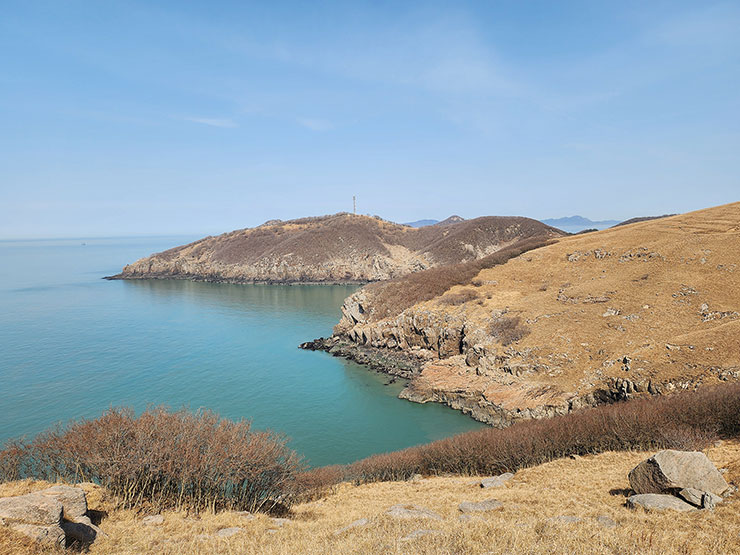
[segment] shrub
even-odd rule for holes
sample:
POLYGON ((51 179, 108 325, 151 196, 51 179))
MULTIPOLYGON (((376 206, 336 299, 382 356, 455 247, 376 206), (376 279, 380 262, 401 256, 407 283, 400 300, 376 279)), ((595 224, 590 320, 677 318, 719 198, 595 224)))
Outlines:
POLYGON ((504 429, 482 429, 396 452, 372 456, 344 467, 344 478, 358 483, 408 479, 416 473, 431 475, 446 473, 488 475, 517 470, 567 456, 594 454, 606 451, 633 450, 651 450, 663 448, 694 449, 703 447, 718 437, 730 438, 740 436, 740 383, 705 388, 698 391, 628 401, 581 410, 565 415, 547 419, 523 421, 504 429))
POLYGON ((515 317, 500 316, 494 318, 489 326, 489 333, 495 338, 504 346, 506 346, 521 339, 530 333, 529 328, 522 324, 520 317, 515 317))
POLYGON ((459 292, 453 293, 447 293, 441 297, 440 302, 449 305, 454 306, 458 306, 470 301, 476 299, 478 296, 477 292, 471 289, 464 289, 459 292))
POLYGON ((418 303, 433 299, 443 294, 455 285, 465 285, 473 282, 477 275, 482 270, 506 263, 509 260, 531 250, 550 244, 551 240, 539 237, 520 240, 513 244, 483 258, 462 263, 445 265, 414 273, 395 279, 368 285, 364 289, 370 298, 370 303, 372 307, 371 320, 376 321, 399 314, 404 310, 418 303))
POLYGON ((297 454, 287 447, 285 438, 268 431, 252 431, 249 421, 228 421, 209 411, 189 412, 184 410, 170 412, 163 408, 152 408, 137 417, 131 409, 111 409, 95 420, 72 421, 68 425, 41 434, 28 444, 22 441, 10 442, 0 453, 0 481, 28 478, 69 482, 92 481, 107 487, 125 507, 150 506, 158 510, 165 508, 199 510, 207 509, 272 510, 289 506, 296 496, 296 476, 305 468, 297 454))

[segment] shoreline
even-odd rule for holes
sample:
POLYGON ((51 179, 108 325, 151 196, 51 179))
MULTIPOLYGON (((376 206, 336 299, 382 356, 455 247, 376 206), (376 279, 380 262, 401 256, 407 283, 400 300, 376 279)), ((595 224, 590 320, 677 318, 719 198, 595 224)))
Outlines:
POLYGON ((364 286, 372 281, 312 280, 301 281, 297 280, 256 280, 232 278, 221 278, 192 275, 157 275, 135 276, 126 276, 122 274, 117 274, 109 276, 104 276, 100 278, 109 281, 135 281, 158 280, 189 281, 193 282, 214 283, 241 285, 315 285, 338 286, 364 286))

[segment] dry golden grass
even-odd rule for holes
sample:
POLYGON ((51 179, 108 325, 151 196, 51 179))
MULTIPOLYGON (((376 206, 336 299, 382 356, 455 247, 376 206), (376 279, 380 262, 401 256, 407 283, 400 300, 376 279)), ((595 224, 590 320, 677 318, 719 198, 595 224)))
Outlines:
MULTIPOLYGON (((397 553, 603 553, 607 554, 626 553, 740 553, 740 499, 731 499, 714 510, 689 513, 632 511, 624 507, 624 496, 613 491, 628 487, 627 472, 651 453, 610 453, 557 461, 519 471, 506 487, 482 490, 471 477, 428 478, 417 482, 389 482, 355 486, 343 483, 327 498, 295 506, 290 521, 279 526, 265 514, 252 519, 233 513, 191 515, 167 511, 163 526, 141 526, 142 515, 130 510, 111 512, 101 525, 108 536, 95 542, 89 552, 100 555, 146 553, 178 554, 397 553), (442 521, 395 520, 383 513, 396 503, 418 504, 442 515, 442 521), (480 501, 491 498, 504 502, 503 508, 466 522, 459 521, 458 504, 463 501, 480 501), (369 518, 370 524, 335 535, 335 531, 360 518, 369 518), (213 536, 219 529, 238 526, 245 530, 223 540, 213 536), (415 530, 433 530, 439 533, 404 542, 399 540, 415 530), (604 528, 595 519, 604 514, 618 523, 616 528, 604 528), (565 524, 550 519, 561 516, 580 516, 581 522, 565 524)), ((726 442, 705 452, 719 468, 727 468, 727 480, 740 484, 740 442, 726 442)), ((0 535, 0 553, 22 553, 26 547, 15 535, 0 535)), ((2 492, 25 491, 34 486, 27 484, 6 487, 2 492)), ((100 508, 91 500, 91 509, 100 508)))
POLYGON ((436 321, 464 321, 466 332, 488 329, 496 314, 518 317, 530 332, 508 347, 492 340, 486 347, 490 355, 505 361, 483 375, 467 365, 461 355, 427 366, 416 381, 417 389, 444 392, 466 391, 511 410, 550 403, 564 405, 570 397, 608 388, 617 377, 647 386, 648 382, 660 386, 669 383, 688 389, 738 378, 740 359, 740 202, 699 211, 561 239, 554 244, 525 253, 499 266, 483 270, 476 277, 478 300, 451 307, 444 299, 466 290, 466 285, 457 285, 441 296, 408 309, 409 314, 436 315, 436 321), (522 369, 521 376, 496 371, 499 365, 522 369), (538 391, 547 391, 551 398, 537 399, 538 391), (622 367, 625 356, 629 361, 629 369, 622 367))

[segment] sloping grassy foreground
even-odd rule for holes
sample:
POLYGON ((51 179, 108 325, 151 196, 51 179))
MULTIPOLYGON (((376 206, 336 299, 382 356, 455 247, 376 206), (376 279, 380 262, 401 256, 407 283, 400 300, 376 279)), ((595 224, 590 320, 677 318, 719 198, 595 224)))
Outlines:
MULTIPOLYGON (((141 526, 142 515, 132 510, 112 510, 101 526, 108 536, 97 541, 89 551, 94 554, 161 553, 165 554, 304 553, 625 553, 740 553, 740 499, 730 499, 711 512, 649 514, 624 508, 624 497, 618 490, 629 487, 627 472, 653 452, 608 452, 597 455, 561 459, 517 472, 505 487, 484 490, 473 484, 473 477, 434 477, 415 482, 389 482, 360 485, 342 484, 324 499, 294 506, 290 520, 279 526, 266 514, 250 519, 233 512, 205 513, 195 516, 182 512, 165 512, 162 526, 141 526), (395 520, 383 513, 396 503, 415 503, 441 514, 442 521, 395 520), (503 501, 504 507, 471 521, 459 521, 458 504, 464 500, 479 501, 491 498, 503 501), (335 535, 335 531, 358 519, 369 518, 369 524, 335 535), (224 539, 214 536, 219 529, 238 526, 244 530, 224 539), (434 530, 432 534, 405 542, 400 539, 417 530, 434 530), (616 528, 606 528, 595 520, 603 514, 617 522, 616 528), (580 516, 581 522, 566 524, 552 519, 561 516, 580 516)), ((719 468, 725 468, 728 482, 740 483, 740 442, 732 441, 704 451, 719 468)), ((0 532, 0 554, 30 552, 23 538, 0 532)), ((0 495, 16 494, 46 487, 47 483, 25 482, 0 485, 0 495)), ((91 509, 112 509, 99 489, 89 495, 91 509)))

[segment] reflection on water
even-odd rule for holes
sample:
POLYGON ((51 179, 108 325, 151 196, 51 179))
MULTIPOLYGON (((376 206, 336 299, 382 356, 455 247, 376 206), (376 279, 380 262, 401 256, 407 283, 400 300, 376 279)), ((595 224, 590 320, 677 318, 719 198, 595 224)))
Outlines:
POLYGON ((346 462, 371 454, 400 448, 480 427, 469 418, 436 404, 418 405, 396 399, 402 384, 386 385, 388 378, 321 352, 302 351, 296 347, 300 342, 331 333, 344 298, 357 288, 353 286, 325 286, 235 285, 163 280, 131 281, 106 281, 99 278, 118 272, 125 263, 186 241, 182 238, 142 238, 118 240, 59 241, 0 243, 0 257, 9 263, 0 273, 0 381, 4 385, 0 397, 0 441, 23 434, 34 434, 57 421, 82 417, 94 417, 111 405, 130 405, 140 410, 150 404, 211 408, 229 418, 251 418, 257 428, 271 428, 290 436, 292 445, 314 464, 346 462))

